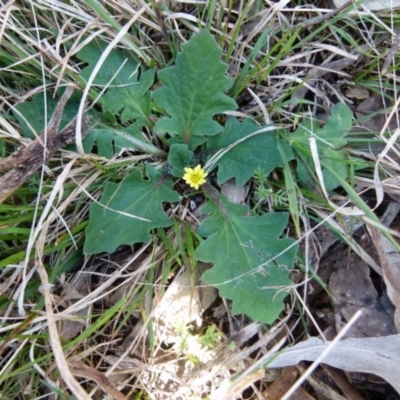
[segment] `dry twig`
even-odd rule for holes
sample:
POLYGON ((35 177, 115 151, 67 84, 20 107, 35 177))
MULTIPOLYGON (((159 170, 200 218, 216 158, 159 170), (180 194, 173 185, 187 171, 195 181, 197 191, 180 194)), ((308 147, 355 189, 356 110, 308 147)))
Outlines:
MULTIPOLYGON (((28 146, 24 148, 20 148, 8 157, 0 160, 0 171, 11 170, 0 178, 0 204, 5 200, 26 181, 44 164, 45 164, 58 149, 67 145, 75 142, 75 131, 78 118, 74 118, 61 132, 57 133, 65 105, 74 90, 68 87, 57 105, 55 110, 46 130, 35 140, 28 146)), ((89 117, 84 117, 82 121, 82 133, 84 137, 89 132, 89 117)))

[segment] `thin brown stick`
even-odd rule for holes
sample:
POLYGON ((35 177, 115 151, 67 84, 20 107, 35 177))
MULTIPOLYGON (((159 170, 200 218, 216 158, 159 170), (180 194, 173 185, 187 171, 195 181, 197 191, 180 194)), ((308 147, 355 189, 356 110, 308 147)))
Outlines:
POLYGON ((97 370, 87 366, 79 365, 72 365, 72 370, 73 374, 79 376, 90 379, 94 381, 109 395, 113 398, 117 400, 127 400, 127 397, 122 394, 111 382, 104 374, 97 370))
MULTIPOLYGON (((19 149, 6 158, 0 159, 0 172, 9 170, 30 161, 33 152, 36 154, 38 150, 43 152, 44 148, 47 147, 49 152, 48 142, 49 140, 48 136, 50 136, 50 140, 58 131, 63 111, 68 100, 73 92, 73 88, 68 86, 57 104, 50 121, 49 122, 45 131, 34 141, 28 146, 19 148, 19 149)), ((63 131, 67 130, 66 126, 63 131)))
MULTIPOLYGON (((11 170, 0 178, 0 204, 6 199, 25 182, 44 164, 45 164, 58 149, 67 145, 75 142, 75 131, 78 118, 74 118, 61 132, 57 133, 65 105, 72 93, 72 89, 67 88, 57 105, 46 131, 44 132, 28 146, 18 150, 8 157, 0 161, 0 171, 11 170)), ((85 136, 89 130, 89 117, 84 117, 82 121, 82 136, 85 136)))
MULTIPOLYGON (((61 147, 74 143, 75 139, 76 117, 74 120, 58 134, 47 133, 47 144, 45 152, 41 142, 43 138, 43 134, 29 146, 21 151, 22 155, 16 159, 18 165, 0 178, 0 204, 7 198, 25 182, 44 164, 50 159, 52 154, 61 147)), ((82 122, 82 133, 87 134, 89 129, 89 117, 85 117, 82 122)))

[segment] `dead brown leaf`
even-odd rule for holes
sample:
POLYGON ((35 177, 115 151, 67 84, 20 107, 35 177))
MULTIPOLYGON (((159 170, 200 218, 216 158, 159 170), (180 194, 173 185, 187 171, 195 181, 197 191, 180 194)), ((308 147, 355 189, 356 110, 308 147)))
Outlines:
POLYGON ((247 195, 249 191, 249 189, 247 185, 240 187, 236 185, 234 179, 230 179, 221 186, 221 194, 222 194, 227 197, 228 200, 233 203, 238 204, 245 204, 245 200, 247 195))
MULTIPOLYGON (((361 118, 370 115, 374 115, 370 118, 359 123, 363 127, 364 127, 370 131, 380 132, 386 123, 387 121, 387 113, 382 111, 387 108, 392 106, 393 104, 387 100, 385 100, 382 94, 373 94, 368 98, 360 103, 355 111, 356 118, 361 118)), ((397 123, 396 118, 392 118, 388 126, 389 130, 394 131, 397 127, 397 123)))
POLYGON ((359 392, 359 391, 352 386, 348 380, 347 376, 344 372, 324 364, 322 366, 326 373, 330 376, 345 395, 348 400, 363 400, 364 398, 359 392))
POLYGON ((278 400, 282 398, 285 393, 289 390, 296 380, 298 375, 298 370, 294 367, 287 367, 283 369, 281 374, 263 393, 264 398, 270 400, 278 400))
POLYGON ((306 390, 301 387, 298 389, 291 395, 290 400, 315 400, 315 397, 311 396, 310 394, 306 392, 306 390))
MULTIPOLYGON (((84 329, 86 325, 84 318, 89 312, 90 306, 85 306, 87 307, 82 308, 75 312, 71 315, 70 319, 64 319, 58 322, 58 328, 60 336, 65 340, 72 339, 84 329)), ((81 293, 77 291, 73 285, 68 283, 64 283, 64 287, 63 294, 60 300, 58 305, 66 308, 72 305, 84 297, 81 293)))
POLYGON ((397 333, 396 329, 393 322, 393 317, 388 311, 385 306, 381 304, 377 291, 374 286, 370 277, 370 270, 365 262, 359 258, 356 254, 352 253, 349 257, 344 257, 335 264, 335 269, 330 278, 329 282, 333 295, 333 301, 335 306, 336 320, 336 328, 339 332, 343 323, 349 321, 356 311, 362 310, 363 314, 350 329, 347 334, 347 337, 365 337, 386 336, 397 333))
POLYGON ((388 296, 396 309, 394 319, 395 324, 398 332, 400 332, 400 255, 390 242, 386 239, 378 229, 371 226, 368 226, 371 236, 379 256, 383 272, 383 277, 386 287, 388 296))
POLYGON ((331 387, 327 384, 322 381, 322 380, 314 378, 313 376, 309 376, 306 381, 310 384, 317 394, 318 398, 323 398, 331 400, 348 400, 348 399, 340 394, 339 394, 337 390, 331 387))
MULTIPOLYGON (((336 368, 348 371, 368 373, 374 374, 386 380, 400 394, 400 383, 398 370, 400 363, 400 334, 390 336, 371 338, 350 338, 339 341, 323 359, 322 362, 336 368)), ((282 368, 287 366, 296 365, 301 361, 315 361, 329 345, 330 342, 313 337, 283 352, 268 364, 268 368, 282 368)))

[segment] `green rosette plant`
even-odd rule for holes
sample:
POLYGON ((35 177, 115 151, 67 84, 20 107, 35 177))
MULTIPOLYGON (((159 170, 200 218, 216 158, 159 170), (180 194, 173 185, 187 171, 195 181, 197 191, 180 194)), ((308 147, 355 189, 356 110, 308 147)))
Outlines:
MULTIPOLYGON (((235 314, 243 313, 258 321, 272 324, 284 309, 283 299, 289 292, 292 283, 290 276, 297 250, 296 241, 285 233, 289 219, 288 212, 269 212, 259 215, 250 212, 249 206, 232 203, 220 193, 219 187, 232 178, 239 187, 246 185, 253 177, 256 171, 262 170, 266 177, 278 167, 288 171, 289 161, 297 165, 299 178, 306 183, 311 179, 309 137, 316 137, 321 157, 335 169, 335 156, 344 142, 343 136, 351 125, 351 117, 345 104, 334 109, 331 119, 324 127, 313 127, 306 123, 299 127, 297 136, 269 125, 262 126, 250 119, 239 120, 231 115, 222 126, 215 116, 237 110, 237 104, 227 93, 234 83, 227 73, 228 65, 221 61, 222 51, 212 36, 206 31, 202 31, 183 44, 174 64, 157 72, 153 69, 144 70, 135 55, 119 50, 112 50, 93 81, 93 88, 100 93, 101 111, 90 111, 95 124, 83 143, 86 153, 95 148, 100 156, 111 158, 123 149, 150 154, 157 162, 142 163, 130 167, 128 172, 122 179, 107 182, 102 190, 101 199, 91 202, 83 252, 88 255, 104 252, 113 252, 120 246, 151 241, 156 229, 167 229, 174 224, 174 216, 168 215, 168 204, 179 202, 186 196, 197 191, 203 192, 207 203, 202 210, 205 216, 197 231, 198 243, 193 255, 196 260, 212 263, 212 267, 203 274, 203 281, 218 288, 221 295, 233 301, 232 309, 235 314), (159 87, 152 91, 156 76, 159 87), (154 136, 160 145, 154 145, 154 136)), ((80 73, 79 80, 84 85, 91 75, 106 45, 92 41, 79 52, 79 59, 86 64, 80 73)), ((39 132, 45 122, 39 119, 42 96, 34 98, 30 105, 22 104, 17 107, 22 129, 29 136, 29 129, 25 121, 33 121, 34 128, 39 132)), ((79 104, 79 98, 72 98, 65 108, 65 120, 75 113, 79 104)), ((328 189, 336 186, 336 180, 325 171, 328 189)), ((339 170, 341 176, 346 177, 346 170, 339 170)), ((49 99, 50 109, 54 103, 49 99)))

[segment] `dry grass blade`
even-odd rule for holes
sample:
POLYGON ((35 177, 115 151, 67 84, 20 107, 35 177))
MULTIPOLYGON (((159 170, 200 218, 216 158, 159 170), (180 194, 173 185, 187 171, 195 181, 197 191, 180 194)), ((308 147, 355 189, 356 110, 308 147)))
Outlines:
POLYGON ((398 50, 398 46, 400 45, 400 30, 393 41, 392 46, 386 57, 385 61, 382 67, 382 75, 386 74, 398 50))
POLYGON ((60 340, 56 323, 54 317, 52 296, 50 292, 50 287, 47 274, 44 267, 41 262, 37 267, 42 283, 42 292, 44 296, 50 341, 51 346, 58 369, 64 381, 73 394, 80 400, 89 400, 91 398, 77 381, 68 366, 60 340))
POLYGON ((85 102, 89 92, 92 84, 95 78, 103 63, 113 48, 126 34, 133 23, 137 21, 137 20, 145 10, 143 6, 139 11, 134 13, 134 15, 129 22, 124 25, 120 30, 116 36, 107 47, 104 51, 97 63, 89 78, 86 86, 83 93, 78 112, 77 120, 78 122, 76 132, 76 142, 78 150, 80 154, 84 154, 84 152, 82 144, 82 140, 85 136, 85 132, 83 131, 81 122, 81 120, 83 124, 83 116, 85 108, 85 102))

